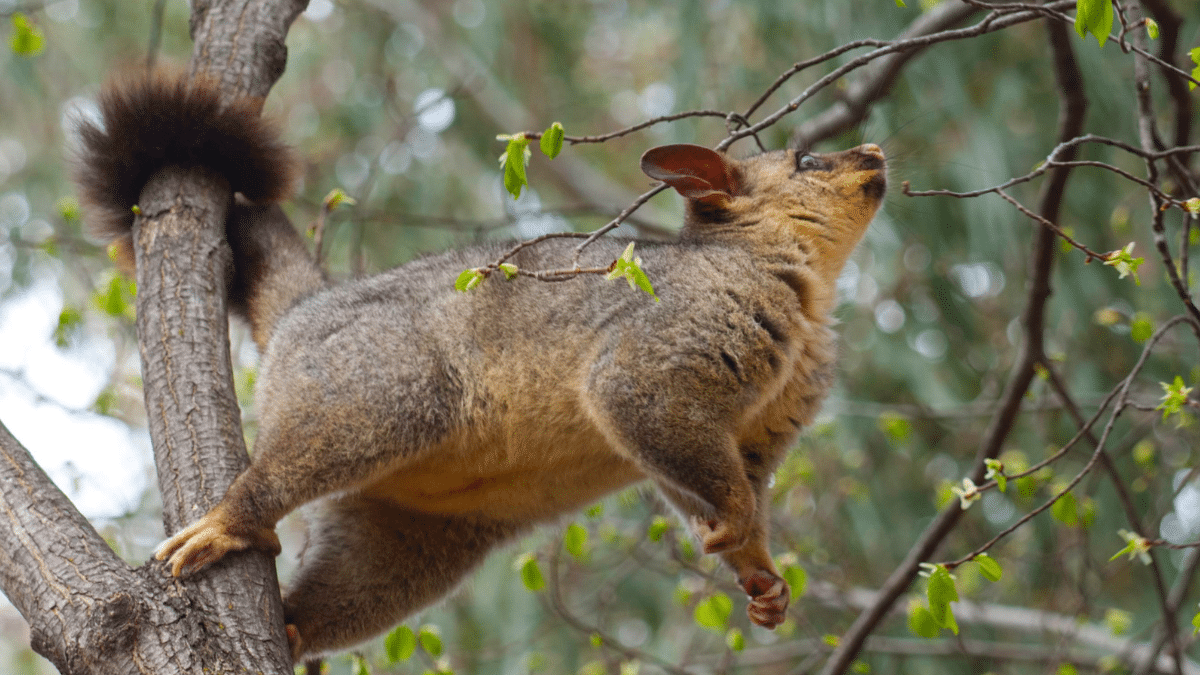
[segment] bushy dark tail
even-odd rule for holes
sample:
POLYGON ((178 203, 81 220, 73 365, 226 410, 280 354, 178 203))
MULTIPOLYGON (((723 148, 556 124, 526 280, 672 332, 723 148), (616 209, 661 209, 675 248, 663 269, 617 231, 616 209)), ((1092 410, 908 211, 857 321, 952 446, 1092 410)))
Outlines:
POLYGON ((75 177, 91 233, 107 242, 117 241, 131 261, 133 209, 147 180, 163 166, 204 166, 225 176, 231 187, 255 205, 230 205, 226 236, 233 250, 234 268, 229 292, 231 309, 250 320, 255 341, 264 349, 277 320, 302 298, 326 286, 326 280, 308 252, 307 246, 275 203, 290 195, 298 165, 272 125, 261 117, 256 102, 247 100, 223 103, 215 86, 180 76, 145 75, 108 82, 99 96, 100 125, 84 119, 79 126, 80 149, 75 177))

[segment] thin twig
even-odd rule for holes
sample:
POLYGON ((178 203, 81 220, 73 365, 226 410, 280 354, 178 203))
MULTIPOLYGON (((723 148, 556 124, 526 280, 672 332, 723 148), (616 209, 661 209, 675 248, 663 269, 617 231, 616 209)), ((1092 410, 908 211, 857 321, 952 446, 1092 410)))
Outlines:
MULTIPOLYGON (((751 126, 730 135, 715 148, 722 151, 739 139, 752 135, 772 126, 785 116, 794 112, 806 101, 823 89, 852 71, 882 57, 935 43, 971 38, 1039 18, 1040 14, 1036 11, 1023 11, 1011 13, 993 12, 976 24, 968 28, 941 31, 937 33, 889 43, 861 56, 851 60, 819 79, 780 109, 751 126)), ((1074 6, 1076 0, 1056 0, 1045 7, 1062 8, 1074 6)))
MULTIPOLYGON (((738 114, 714 110, 693 110, 684 112, 660 116, 614 131, 602 134, 587 136, 578 136, 564 135, 563 140, 570 144, 601 143, 628 135, 661 123, 671 122, 692 117, 714 117, 725 119, 738 114)), ((517 134, 531 140, 539 140, 544 132, 525 131, 517 134)))

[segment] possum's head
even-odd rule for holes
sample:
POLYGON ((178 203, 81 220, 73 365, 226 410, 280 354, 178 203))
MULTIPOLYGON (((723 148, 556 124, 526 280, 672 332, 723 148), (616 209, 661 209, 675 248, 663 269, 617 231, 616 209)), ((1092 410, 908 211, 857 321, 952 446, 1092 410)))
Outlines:
POLYGON ((802 250, 811 265, 832 282, 840 272, 851 251, 864 234, 886 191, 886 165, 883 151, 872 143, 841 152, 820 154, 790 149, 765 153, 741 161, 701 146, 682 144, 653 148, 642 155, 641 168, 649 176, 665 182, 688 199, 687 218, 682 237, 691 240, 739 238, 753 245, 777 246, 790 242, 802 250))

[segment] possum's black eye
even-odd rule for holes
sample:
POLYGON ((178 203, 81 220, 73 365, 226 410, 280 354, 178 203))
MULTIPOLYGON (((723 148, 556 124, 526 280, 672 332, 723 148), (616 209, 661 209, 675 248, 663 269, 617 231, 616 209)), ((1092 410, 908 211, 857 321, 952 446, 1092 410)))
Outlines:
POLYGON ((815 170, 821 167, 822 163, 815 157, 810 154, 797 152, 796 157, 796 163, 797 171, 808 171, 815 170))

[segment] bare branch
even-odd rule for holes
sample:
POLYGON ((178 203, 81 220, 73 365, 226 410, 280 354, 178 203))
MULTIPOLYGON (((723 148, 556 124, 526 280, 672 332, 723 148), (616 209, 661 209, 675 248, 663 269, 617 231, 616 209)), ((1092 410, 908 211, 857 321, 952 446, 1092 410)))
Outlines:
MULTIPOLYGON (((906 65, 932 43, 885 56, 863 69, 863 73, 849 85, 836 103, 820 114, 804 121, 791 135, 793 144, 799 147, 806 147, 855 127, 865 118, 874 102, 887 95, 906 65)), ((906 30, 896 38, 900 41, 936 34, 964 21, 977 12, 976 8, 966 3, 942 2, 932 9, 919 15, 906 30)), ((769 92, 756 102, 746 114, 747 118, 768 98, 769 92)))
MULTIPOLYGON (((924 47, 936 43, 971 38, 1039 18, 1039 11, 1024 10, 1015 12, 992 12, 978 23, 968 28, 948 30, 903 40, 893 41, 866 54, 851 60, 822 77, 794 98, 785 106, 751 126, 731 134, 717 146, 717 150, 724 150, 737 140, 757 133, 773 125, 787 115, 792 113, 818 92, 849 73, 875 60, 886 56, 924 47)), ((1061 9, 1074 6, 1076 0, 1055 0, 1044 7, 1061 9)))
MULTIPOLYGON (((563 140, 570 144, 601 143, 628 135, 659 124, 695 117, 715 117, 728 120, 735 113, 712 110, 694 110, 656 117, 615 131, 597 135, 585 136, 564 135, 563 140)), ((528 139, 537 140, 542 137, 542 132, 525 131, 518 134, 528 139)))
MULTIPOLYGON (((0 587, 30 624, 33 647, 66 673, 76 666, 87 667, 88 654, 79 652, 72 631, 93 623, 93 611, 98 604, 111 601, 116 589, 135 587, 138 583, 127 564, 118 558, 85 518, 37 465, 24 447, 0 423, 0 516, 0 587)), ((102 629, 115 631, 121 627, 108 625, 102 629)))

